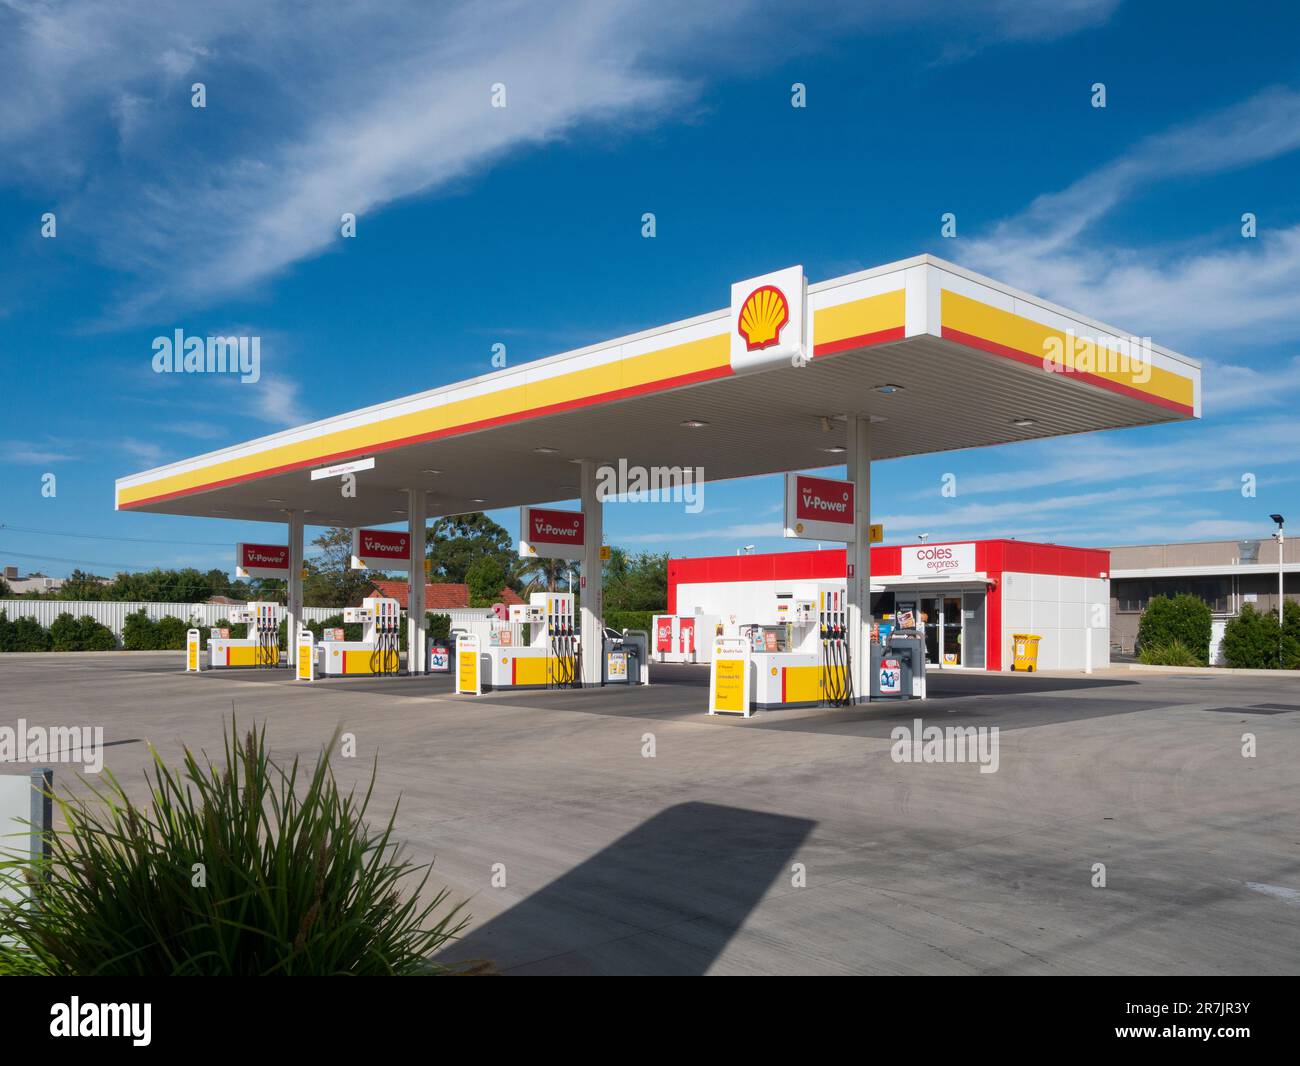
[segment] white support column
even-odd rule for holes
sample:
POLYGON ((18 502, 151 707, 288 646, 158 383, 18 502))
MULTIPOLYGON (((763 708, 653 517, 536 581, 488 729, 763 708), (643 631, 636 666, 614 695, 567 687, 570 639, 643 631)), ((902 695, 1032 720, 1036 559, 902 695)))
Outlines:
POLYGON ((585 537, 582 563, 581 600, 581 623, 582 681, 584 686, 600 684, 603 646, 603 580, 600 550, 603 540, 603 504, 597 495, 597 465, 592 461, 582 461, 581 466, 580 498, 584 517, 585 537))
POLYGON ((303 620, 303 592, 302 575, 304 556, 304 517, 302 511, 290 510, 288 525, 289 567, 286 614, 286 635, 289 663, 295 662, 295 650, 300 626, 303 620))
POLYGON ((426 667, 427 647, 425 577, 427 503, 424 489, 408 490, 408 516, 411 551, 408 582, 408 648, 407 667, 410 674, 423 674, 426 667))
POLYGON ((850 415, 847 421, 847 457, 848 479, 854 483, 855 515, 854 522, 855 540, 846 545, 846 560, 850 577, 846 575, 848 628, 854 698, 861 703, 869 700, 870 668, 870 552, 869 529, 871 517, 871 447, 869 418, 850 415))

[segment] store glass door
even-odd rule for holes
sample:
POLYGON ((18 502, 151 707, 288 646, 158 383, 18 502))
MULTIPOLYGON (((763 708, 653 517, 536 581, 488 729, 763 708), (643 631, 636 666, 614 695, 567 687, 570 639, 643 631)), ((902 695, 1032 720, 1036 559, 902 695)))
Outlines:
POLYGON ((952 595, 947 595, 941 598, 940 628, 941 634, 941 663, 945 666, 964 666, 962 655, 962 629, 963 623, 961 593, 952 595))
POLYGON ((963 614, 964 620, 963 643, 963 665, 971 668, 984 669, 986 665, 986 627, 985 622, 986 590, 967 590, 963 594, 963 614))
POLYGON ((942 627, 941 622, 942 598, 934 596, 921 596, 920 601, 921 618, 924 625, 926 656, 927 664, 935 666, 940 665, 942 627))

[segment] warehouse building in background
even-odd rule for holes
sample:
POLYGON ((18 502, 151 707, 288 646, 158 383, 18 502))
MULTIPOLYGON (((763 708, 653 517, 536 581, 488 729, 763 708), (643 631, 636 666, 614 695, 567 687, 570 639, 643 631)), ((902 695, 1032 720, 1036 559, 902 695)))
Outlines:
MULTIPOLYGON (((1111 607, 1110 630, 1114 652, 1132 656, 1142 614, 1152 597, 1188 593, 1204 601, 1211 609, 1213 621, 1210 662, 1217 662, 1217 650, 1227 621, 1249 604, 1261 613, 1275 613, 1278 608, 1279 562, 1277 541, 1266 538, 1257 540, 1174 543, 1109 547, 1111 566, 1111 607)), ((1300 602, 1300 542, 1287 540, 1281 560, 1287 600, 1300 602)))

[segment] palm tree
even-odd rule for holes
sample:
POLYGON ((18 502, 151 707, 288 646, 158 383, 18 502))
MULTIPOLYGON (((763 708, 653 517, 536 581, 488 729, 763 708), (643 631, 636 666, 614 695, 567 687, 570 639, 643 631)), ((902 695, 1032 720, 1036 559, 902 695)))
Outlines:
POLYGON ((517 576, 524 584, 523 591, 525 596, 536 591, 556 592, 559 580, 567 570, 578 569, 577 564, 566 560, 535 557, 520 561, 517 571, 517 576))

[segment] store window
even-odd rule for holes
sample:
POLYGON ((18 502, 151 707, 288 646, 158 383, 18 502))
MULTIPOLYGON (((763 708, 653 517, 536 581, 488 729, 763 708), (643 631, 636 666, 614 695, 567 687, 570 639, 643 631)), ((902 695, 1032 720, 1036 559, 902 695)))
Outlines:
POLYGON ((1145 610, 1152 598, 1156 596, 1172 597, 1181 594, 1189 594, 1205 602, 1214 613, 1228 613, 1230 598, 1230 579, 1226 577, 1217 578, 1170 578, 1151 580, 1133 580, 1115 581, 1112 586, 1118 612, 1137 612, 1145 610))

